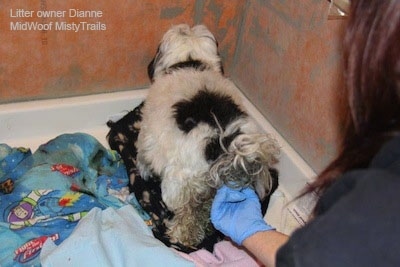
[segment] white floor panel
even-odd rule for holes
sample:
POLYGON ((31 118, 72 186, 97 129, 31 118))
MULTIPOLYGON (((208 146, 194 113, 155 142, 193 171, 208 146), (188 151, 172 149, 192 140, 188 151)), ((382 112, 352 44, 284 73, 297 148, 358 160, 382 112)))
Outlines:
MULTIPOLYGON (((5 143, 14 147, 28 147, 34 152, 39 145, 44 143, 60 134, 66 133, 83 132, 90 134, 97 138, 107 148, 106 136, 108 129, 106 122, 110 119, 117 119, 138 105, 146 96, 146 89, 113 93, 55 99, 6 104, 0 105, 0 143, 5 143)), ((278 167, 280 174, 280 186, 273 196, 266 218, 269 223, 274 225, 278 230, 289 233, 305 221, 310 209, 309 201, 299 201, 291 202, 304 186, 315 174, 312 170, 304 161, 261 114, 243 95, 245 106, 263 130, 272 134, 280 143, 282 150, 280 161, 278 167)))

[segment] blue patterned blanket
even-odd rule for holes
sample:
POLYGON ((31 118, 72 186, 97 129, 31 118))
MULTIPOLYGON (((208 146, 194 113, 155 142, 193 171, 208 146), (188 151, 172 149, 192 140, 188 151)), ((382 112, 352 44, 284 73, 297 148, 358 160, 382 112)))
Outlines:
MULTIPOLYGON (((117 192, 128 185, 128 179, 125 167, 116 152, 105 148, 92 136, 81 133, 61 135, 40 146, 34 153, 25 148, 13 148, 5 144, 0 144, 0 210, 1 214, 0 223, 0 266, 40 266, 40 261, 38 256, 45 241, 50 238, 57 245, 66 239, 71 233, 81 218, 87 214, 90 210, 96 207, 103 210, 108 207, 119 208, 129 203, 124 202, 109 192, 117 192)), ((137 209, 144 220, 150 219, 133 198, 132 204, 137 209)))

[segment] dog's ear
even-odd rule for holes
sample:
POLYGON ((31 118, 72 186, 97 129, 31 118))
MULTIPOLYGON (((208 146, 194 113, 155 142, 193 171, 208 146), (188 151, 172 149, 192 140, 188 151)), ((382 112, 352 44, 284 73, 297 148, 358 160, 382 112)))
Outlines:
POLYGON ((157 64, 160 57, 160 47, 158 47, 157 50, 156 54, 149 64, 147 68, 147 70, 148 76, 151 82, 154 82, 155 67, 157 64))

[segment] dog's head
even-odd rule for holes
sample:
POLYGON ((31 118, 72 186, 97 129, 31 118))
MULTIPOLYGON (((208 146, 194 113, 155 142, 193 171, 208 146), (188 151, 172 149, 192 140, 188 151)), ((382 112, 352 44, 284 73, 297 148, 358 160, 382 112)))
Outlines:
POLYGON ((159 76, 170 72, 175 69, 188 67, 200 70, 208 69, 223 73, 223 69, 218 51, 218 44, 213 34, 203 25, 197 25, 191 28, 186 24, 182 24, 171 27, 164 35, 154 58, 148 66, 148 75, 151 81, 153 81, 159 76))

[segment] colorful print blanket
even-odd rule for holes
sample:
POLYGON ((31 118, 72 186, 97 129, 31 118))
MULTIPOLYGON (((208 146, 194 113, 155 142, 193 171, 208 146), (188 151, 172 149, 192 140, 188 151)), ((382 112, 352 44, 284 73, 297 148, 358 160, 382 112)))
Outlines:
MULTIPOLYGON (((128 204, 115 196, 129 183, 125 167, 116 152, 106 149, 92 136, 81 133, 61 135, 41 146, 33 153, 27 148, 13 148, 5 144, 0 144, 0 254, 0 266, 40 266, 40 260, 38 256, 45 241, 49 238, 57 245, 64 241, 72 232, 77 224, 91 209, 96 208, 103 210, 109 207, 118 208, 128 204)), ((139 212, 141 216, 145 221, 149 219, 148 215, 142 210, 134 198, 130 198, 132 204, 139 212)))

